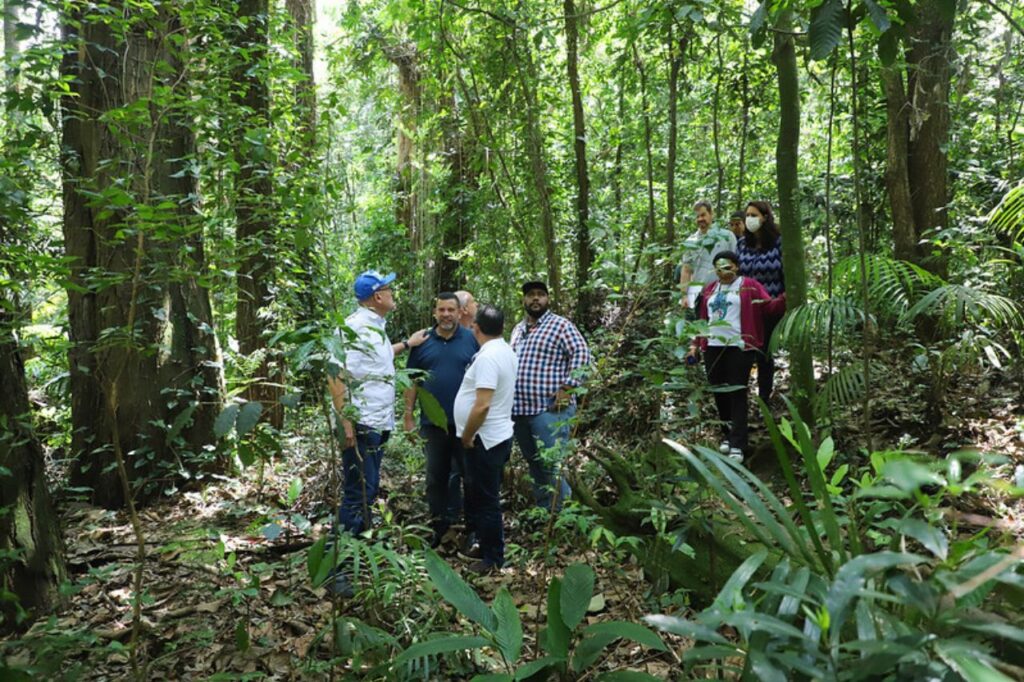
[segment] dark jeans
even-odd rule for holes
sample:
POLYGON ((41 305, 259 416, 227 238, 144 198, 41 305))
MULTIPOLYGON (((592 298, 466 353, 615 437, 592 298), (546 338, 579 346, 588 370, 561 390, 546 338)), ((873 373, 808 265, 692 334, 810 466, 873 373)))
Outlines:
POLYGON ((458 512, 461 507, 461 477, 456 488, 459 492, 457 504, 453 505, 451 497, 451 475, 457 471, 462 472, 463 449, 460 438, 456 436, 454 425, 445 430, 431 424, 421 425, 420 432, 425 440, 426 480, 426 493, 432 528, 439 537, 458 519, 458 512))
POLYGON ((356 428, 356 447, 344 449, 342 453, 343 477, 343 497, 338 513, 338 521, 341 528, 357 535, 369 526, 370 518, 370 508, 376 499, 379 490, 381 461, 383 452, 383 446, 391 435, 389 431, 378 431, 357 423, 356 428))
POLYGON ((504 467, 510 456, 512 444, 511 437, 487 450, 478 436, 475 440, 474 447, 465 451, 465 478, 466 490, 465 505, 467 518, 479 541, 482 560, 500 568, 504 562, 504 547, 503 524, 500 495, 504 467))
POLYGON ((561 464, 567 454, 565 445, 569 437, 569 422, 575 414, 576 407, 571 405, 562 411, 545 411, 533 416, 514 416, 514 436, 528 465, 533 484, 533 492, 536 506, 546 509, 556 511, 560 510, 562 502, 569 498, 570 490, 564 476, 560 476, 561 464), (546 458, 541 455, 540 448, 547 450, 555 449, 555 461, 552 461, 550 452, 546 458), (552 509, 553 498, 557 487, 558 495, 557 502, 552 509))
POLYGON ((774 358, 769 350, 772 333, 779 322, 779 318, 765 318, 764 323, 764 335, 765 345, 757 355, 756 361, 758 369, 758 393, 760 398, 767 403, 773 392, 775 367, 774 358))
POLYGON ((748 445, 748 385, 750 372, 758 351, 746 351, 737 347, 708 346, 704 356, 708 380, 711 385, 719 417, 723 424, 723 433, 727 438, 731 447, 746 450, 748 445), (727 386, 736 388, 726 391, 720 389, 727 386))

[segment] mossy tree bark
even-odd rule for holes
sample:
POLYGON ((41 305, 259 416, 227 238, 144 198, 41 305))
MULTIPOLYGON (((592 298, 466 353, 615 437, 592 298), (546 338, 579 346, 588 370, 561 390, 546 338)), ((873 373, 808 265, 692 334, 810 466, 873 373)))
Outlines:
POLYGON ((0 305, 0 398, 0 527, 0 551, 4 556, 0 563, 0 577, 3 589, 17 596, 17 605, 5 598, 1 610, 3 620, 0 630, 9 631, 18 626, 18 608, 24 609, 31 616, 47 612, 60 601, 58 589, 66 574, 63 543, 57 515, 47 489, 42 450, 32 431, 30 411, 22 361, 10 314, 0 305))
MULTIPOLYGON (((783 263, 786 286, 787 309, 795 309, 807 302, 807 279, 800 207, 800 188, 798 166, 801 125, 800 118, 800 87, 793 31, 794 17, 793 10, 780 11, 774 36, 775 43, 772 57, 778 75, 780 107, 776 173, 779 198, 779 224, 782 231, 783 263)), ((806 419, 811 417, 815 389, 811 349, 808 342, 790 347, 792 388, 801 413, 806 419)))
POLYGON ((200 227, 194 211, 195 180, 189 166, 194 144, 188 123, 180 23, 172 6, 142 10, 122 4, 103 11, 78 4, 63 19, 64 40, 75 48, 65 51, 61 69, 71 92, 62 100, 63 230, 71 271, 68 298, 73 449, 77 459, 70 476, 71 485, 90 488, 92 502, 109 507, 124 506, 125 498, 114 464, 114 422, 120 425, 121 449, 129 458, 127 469, 140 499, 156 495, 177 479, 182 466, 195 470, 212 464, 213 424, 220 410, 223 380, 208 291, 198 281, 205 262, 200 227))

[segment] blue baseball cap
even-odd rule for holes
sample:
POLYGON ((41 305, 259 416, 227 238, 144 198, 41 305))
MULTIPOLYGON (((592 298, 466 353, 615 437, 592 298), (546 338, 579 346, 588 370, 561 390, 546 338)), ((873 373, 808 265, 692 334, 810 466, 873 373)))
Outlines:
POLYGON ((392 272, 386 276, 375 270, 369 270, 359 275, 356 279, 354 285, 354 290, 357 300, 363 301, 369 298, 377 291, 381 288, 386 286, 396 279, 396 274, 392 272))

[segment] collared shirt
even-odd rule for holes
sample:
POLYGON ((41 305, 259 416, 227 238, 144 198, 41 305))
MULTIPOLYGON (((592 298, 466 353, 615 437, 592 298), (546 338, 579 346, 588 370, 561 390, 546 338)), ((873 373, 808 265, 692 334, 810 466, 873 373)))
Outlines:
POLYGON ((386 320, 371 309, 361 306, 345 319, 345 325, 357 333, 358 340, 351 344, 347 344, 344 365, 347 377, 348 400, 359 411, 358 423, 380 431, 391 431, 394 425, 395 381, 394 352, 385 330, 386 320))
POLYGON ((492 389, 494 393, 486 416, 477 433, 487 450, 512 438, 514 429, 512 418, 517 359, 509 344, 499 337, 485 343, 476 354, 466 372, 454 402, 454 413, 457 436, 461 437, 475 402, 477 389, 492 389))
MULTIPOLYGON (((437 332, 436 326, 428 334, 427 340, 422 344, 411 349, 407 364, 407 369, 419 369, 425 370, 429 373, 422 383, 423 388, 436 398, 447 416, 449 425, 454 425, 453 409, 455 398, 463 379, 467 367, 480 347, 471 331, 457 324, 454 334, 447 340, 437 332)), ((420 423, 424 425, 432 424, 421 405, 420 423)))
POLYGON ((592 357, 586 342, 579 330, 567 319, 548 311, 532 326, 528 326, 525 319, 513 328, 510 344, 518 359, 518 365, 513 416, 532 416, 548 410, 552 405, 556 392, 564 386, 574 387, 582 383, 581 370, 592 362, 592 357))

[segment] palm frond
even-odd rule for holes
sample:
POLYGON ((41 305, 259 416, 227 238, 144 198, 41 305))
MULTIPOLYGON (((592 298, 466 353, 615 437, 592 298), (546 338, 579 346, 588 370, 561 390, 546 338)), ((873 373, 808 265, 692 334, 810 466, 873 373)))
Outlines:
POLYGON ((863 363, 855 362, 842 368, 828 379, 816 395, 814 405, 815 415, 819 418, 826 416, 833 408, 849 405, 862 399, 866 386, 863 363))
MULTIPOLYGON (((873 308, 890 312, 899 315, 910 306, 916 292, 922 289, 936 286, 942 282, 939 278, 913 263, 875 254, 865 256, 865 273, 869 303, 873 308)), ((862 291, 861 282, 861 266, 859 256, 851 256, 840 261, 835 268, 836 282, 843 290, 858 294, 862 291)))
POLYGON ((990 223, 998 230, 1009 234, 1019 240, 1024 233, 1024 181, 1023 181, 1008 192, 992 212, 989 217, 990 223))
POLYGON ((851 296, 844 295, 821 301, 810 301, 803 305, 788 311, 776 329, 771 340, 771 349, 774 353, 780 346, 797 347, 801 344, 822 344, 829 333, 830 325, 833 333, 841 335, 863 324, 864 320, 863 312, 858 301, 851 296))
POLYGON ((998 326, 1018 326, 1021 320, 1020 309, 1011 298, 991 293, 975 286, 945 283, 931 290, 906 311, 905 318, 911 320, 920 315, 938 318, 955 329, 966 322, 972 324, 989 323, 998 326))

